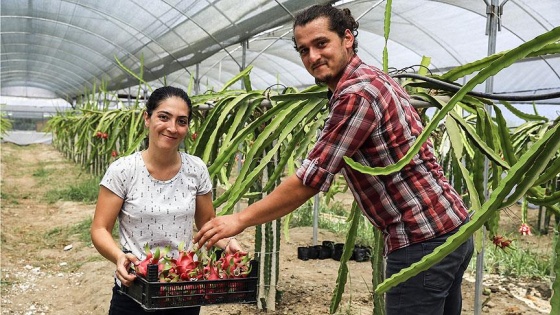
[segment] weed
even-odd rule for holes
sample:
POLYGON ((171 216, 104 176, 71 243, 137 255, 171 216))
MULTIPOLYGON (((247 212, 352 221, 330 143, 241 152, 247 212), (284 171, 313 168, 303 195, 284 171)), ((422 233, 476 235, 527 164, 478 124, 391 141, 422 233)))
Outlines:
POLYGON ((68 262, 67 266, 66 264, 66 269, 71 272, 76 272, 80 270, 82 266, 86 264, 87 263, 101 261, 105 261, 104 257, 100 255, 93 255, 95 256, 91 256, 84 260, 74 261, 68 262))
MULTIPOLYGON (((90 230, 93 219, 92 217, 89 217, 77 223, 70 226, 62 227, 56 227, 46 232, 45 239, 48 239, 50 245, 57 244, 66 244, 71 243, 72 239, 76 239, 81 242, 85 244, 91 244, 90 230)), ((112 235, 115 240, 118 240, 118 222, 116 222, 115 226, 112 231, 112 235)))
POLYGON ((62 230, 60 227, 57 227, 53 229, 48 231, 46 234, 46 236, 50 238, 54 237, 59 236, 61 235, 63 231, 62 230))
POLYGON ((47 178, 52 172, 52 170, 48 170, 46 169, 42 166, 40 166, 40 168, 36 170, 32 173, 32 176, 40 178, 47 178))
POLYGON ((4 191, 3 189, 0 193, 0 198, 2 202, 3 205, 8 204, 18 205, 19 203, 18 199, 12 194, 4 191))
MULTIPOLYGON (((496 274, 503 276, 521 278, 533 278, 544 279, 550 275, 552 268, 552 263, 550 260, 551 253, 546 254, 538 253, 533 249, 521 247, 511 247, 503 249, 499 248, 488 242, 485 247, 484 258, 485 272, 496 274)), ((476 268, 476 259, 474 256, 470 263, 469 268, 474 271, 476 268)))
POLYGON ((59 200, 63 200, 80 202, 89 203, 95 203, 97 199, 98 195, 99 187, 99 179, 95 178, 89 178, 77 184, 64 188, 51 190, 46 193, 45 198, 48 203, 53 203, 59 200))
POLYGON ((4 288, 8 288, 14 285, 16 282, 4 279, 3 277, 0 281, 0 288, 1 286, 4 290, 4 288))
POLYGON ((80 222, 71 226, 68 230, 68 234, 73 235, 77 235, 79 240, 82 242, 87 243, 91 242, 90 231, 91 226, 93 218, 91 216, 80 222))

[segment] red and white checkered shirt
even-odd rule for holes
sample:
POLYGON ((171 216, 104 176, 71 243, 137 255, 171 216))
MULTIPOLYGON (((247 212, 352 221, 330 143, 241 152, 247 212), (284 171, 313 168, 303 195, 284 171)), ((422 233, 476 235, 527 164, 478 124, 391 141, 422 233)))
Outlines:
POLYGON ((441 166, 436 162, 431 141, 425 142, 418 153, 403 169, 390 175, 374 176, 361 173, 351 168, 344 162, 343 157, 347 156, 364 165, 371 167, 382 167, 396 163, 405 155, 423 129, 419 115, 410 104, 408 94, 391 77, 374 67, 364 64, 358 56, 354 56, 344 72, 329 102, 330 112, 318 141, 296 173, 305 185, 325 191, 329 189, 336 173, 342 171, 354 196, 364 213, 374 225, 381 229, 385 236, 385 254, 406 246, 439 236, 457 228, 469 215, 460 197, 444 176, 441 166))

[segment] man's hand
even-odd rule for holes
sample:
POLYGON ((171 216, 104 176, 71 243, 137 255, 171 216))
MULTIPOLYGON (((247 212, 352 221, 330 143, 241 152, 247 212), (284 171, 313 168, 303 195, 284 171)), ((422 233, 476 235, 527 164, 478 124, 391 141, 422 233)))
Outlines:
POLYGON ((215 243, 224 238, 234 236, 242 232, 245 228, 240 222, 237 214, 227 215, 217 217, 207 222, 203 226, 195 236, 193 241, 198 244, 199 248, 205 245, 208 248, 212 247, 215 243))

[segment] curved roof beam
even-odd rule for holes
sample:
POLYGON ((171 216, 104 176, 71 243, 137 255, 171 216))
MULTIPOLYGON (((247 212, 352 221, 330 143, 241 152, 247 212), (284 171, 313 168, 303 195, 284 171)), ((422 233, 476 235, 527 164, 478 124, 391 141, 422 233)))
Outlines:
MULTIPOLYGON (((456 56, 461 55, 448 45, 444 45, 445 41, 433 32, 418 26, 414 21, 408 18, 403 14, 399 13, 396 9, 393 8, 392 15, 397 17, 407 23, 408 27, 413 27, 420 33, 424 34, 428 38, 432 40, 431 44, 433 44, 443 51, 444 51, 458 64, 463 63, 456 56)), ((414 47, 412 47, 407 44, 403 42, 399 41, 389 34, 389 40, 394 41, 398 43, 402 46, 412 51, 415 51, 414 47)), ((370 32, 384 38, 383 28, 382 28, 378 28, 367 30, 370 32)), ((365 10, 363 11, 368 13, 364 15, 359 15, 363 18, 367 16, 373 14, 369 11, 365 10)), ((393 18, 391 22, 396 22, 393 18)), ((361 21, 366 23, 370 21, 368 21, 361 21)), ((383 19, 379 22, 383 23, 383 19)), ((379 11, 375 13, 380 14, 379 11)), ((384 10, 380 13, 383 14, 384 10)))
POLYGON ((41 65, 42 70, 50 67, 56 69, 51 69, 57 71, 50 71, 58 74, 63 73, 68 77, 74 77, 73 81, 78 82, 83 82, 82 77, 67 68, 51 63, 47 61, 43 61, 38 59, 31 60, 25 59, 12 59, 8 60, 1 60, 0 64, 5 64, 1 66, 8 70, 3 73, 9 74, 13 71, 24 71, 16 65, 19 63, 30 64, 31 68, 37 68, 32 66, 35 64, 41 65))
MULTIPOLYGON (((117 16, 112 15, 110 10, 104 11, 99 10, 92 6, 86 5, 82 3, 77 1, 63 0, 64 1, 83 8, 96 13, 103 19, 110 21, 110 19, 117 21, 130 28, 136 30, 140 34, 148 38, 153 42, 157 44, 161 49, 167 52, 164 47, 155 40, 144 33, 140 30, 136 28, 131 24, 116 17, 117 16)), ((127 33, 130 37, 138 39, 138 37, 124 28, 120 27, 117 23, 111 22, 112 24, 116 26, 121 30, 127 33)), ((136 57, 134 53, 130 51, 125 50, 124 56, 132 57, 134 61, 139 62, 140 59, 136 57)), ((114 67, 122 70, 113 58, 109 58, 114 67)), ((144 43, 142 47, 147 47, 144 43)), ((148 68, 147 71, 151 71, 148 68)))
MULTIPOLYGON (((59 52, 54 47, 41 44, 31 43, 33 44, 25 43, 2 43, 2 47, 39 47, 44 48, 48 50, 52 50, 55 52, 59 52)), ((55 37, 51 35, 45 34, 33 34, 31 35, 37 37, 44 37, 48 39, 52 39, 53 38, 62 42, 65 42, 72 45, 76 46, 80 48, 88 48, 76 42, 68 41, 64 38, 60 37, 55 37)), ((88 59, 84 58, 80 55, 69 51, 64 51, 64 54, 61 54, 62 57, 65 54, 74 57, 86 63, 94 66, 97 68, 102 67, 98 64, 95 64, 88 59)), ((107 58, 103 55, 94 51, 94 54, 103 58, 103 60, 107 58)), ((24 54, 29 52, 25 51, 17 51, 24 54)), ((30 35, 32 34, 27 33, 23 33, 26 35, 30 35)), ((6 36, 6 32, 1 35, 6 36)), ((11 34, 17 34, 16 32, 11 34)))
POLYGON ((19 70, 17 71, 12 71, 8 74, 2 76, 6 76, 8 80, 13 80, 14 83, 15 84, 9 87, 22 86, 41 87, 54 92, 57 95, 64 99, 69 99, 73 94, 66 92, 59 92, 62 91, 74 91, 73 84, 64 79, 59 76, 53 75, 47 73, 31 70, 19 70), (17 85, 18 79, 22 78, 29 77, 30 74, 37 76, 32 80, 22 80, 26 85, 17 85), (52 88, 52 81, 59 81, 63 84, 57 85, 60 91, 53 91, 52 88), (39 82, 48 82, 45 84, 40 86, 39 82), (33 85, 30 85, 29 82, 33 82, 33 85), (70 87, 63 87, 68 86, 70 87))
MULTIPOLYGON (((284 9, 278 6, 272 6, 272 7, 246 20, 236 23, 237 28, 231 27, 221 30, 211 38, 210 37, 204 38, 184 48, 178 50, 175 54, 181 60, 188 60, 183 64, 179 64, 173 59, 168 56, 162 57, 157 64, 147 65, 154 68, 158 66, 160 67, 145 77, 146 81, 151 81, 155 79, 178 70, 183 69, 185 65, 189 66, 194 65, 210 57, 221 50, 233 44, 242 42, 250 38, 255 35, 279 25, 283 24, 292 18, 284 13, 284 9), (279 17, 272 19, 269 17, 279 17), (216 44, 216 39, 220 44, 216 44)), ((283 5, 290 10, 295 11, 317 3, 331 3, 335 1, 319 0, 286 0, 283 5)), ((123 84, 118 81, 124 77, 120 76, 115 78, 109 88, 120 89, 132 85, 129 83, 123 84)))
MULTIPOLYGON (((551 23, 546 24, 544 23, 549 21, 541 14, 537 11, 529 10, 527 6, 520 3, 523 1, 517 1, 513 0, 510 2, 507 0, 503 3, 507 2, 516 6, 530 18, 525 20, 532 21, 536 23, 542 27, 543 32, 556 26, 551 23)), ((478 15, 485 16, 473 8, 474 3, 470 2, 459 2, 452 0, 432 0, 434 1, 443 3, 464 9, 478 15)), ((500 27, 501 27, 507 30, 514 36, 518 38, 521 42, 525 42, 528 38, 524 38, 511 28, 500 23, 500 27)), ((560 79, 560 74, 545 58, 541 58, 542 61, 545 62, 556 76, 556 77, 560 79)), ((507 12, 507 7, 504 6, 504 11, 507 12)), ((502 19, 504 18, 500 17, 502 19)))
MULTIPOLYGON (((30 19, 35 21, 39 21, 61 25, 73 29, 75 29, 81 32, 86 33, 100 39, 104 42, 111 46, 115 47, 119 51, 126 55, 130 55, 126 49, 118 45, 113 43, 110 39, 104 37, 99 34, 94 32, 75 25, 63 22, 57 20, 53 20, 45 18, 41 18, 28 16, 2 16, 2 18, 30 19)), ((59 37, 52 35, 52 37, 59 38, 70 41, 64 37, 59 37)), ((96 51, 93 49, 88 49, 91 51, 96 51)), ((116 65, 116 61, 111 62, 116 65)), ((109 57, 105 59, 111 60, 109 57)))
MULTIPOLYGON (((235 62, 241 67, 241 66, 231 55, 220 41, 210 33, 203 27, 198 23, 189 15, 185 12, 177 11, 179 12, 194 24, 198 27, 212 39, 216 44, 220 46, 222 50, 228 54, 232 59, 235 62)), ((223 14, 224 13, 217 9, 218 11, 222 13, 223 16, 227 16, 228 15, 223 14)), ((228 19, 228 20, 231 24, 235 25, 232 21, 228 19)), ((163 1, 169 5, 169 3, 165 0, 163 0, 163 1)), ((215 7, 212 3, 211 6, 215 7)))
MULTIPOLYGON (((534 14, 527 9, 527 7, 519 5, 520 4, 512 0, 512 4, 519 6, 522 11, 525 12, 528 16, 532 17, 535 22, 543 27, 544 30, 547 30, 549 28, 547 27, 553 28, 555 26, 551 24, 550 23, 548 27, 547 26, 544 25, 543 21, 547 21, 542 15, 537 12, 534 14)), ((547 64, 552 71, 556 76, 556 78, 560 79, 560 74, 555 67, 550 64, 546 58, 541 57, 540 59, 547 64)), ((517 33, 513 32, 512 33, 523 41, 524 39, 518 36, 517 33)))
MULTIPOLYGON (((149 43, 154 43, 164 51, 170 56, 175 59, 177 63, 181 64, 183 63, 178 56, 176 56, 163 45, 155 38, 135 27, 131 24, 111 14, 111 10, 103 11, 91 6, 85 5, 76 1, 64 0, 67 2, 75 4, 97 13, 103 17, 107 16, 114 20, 127 26, 141 34, 147 38, 152 42, 149 43)), ((182 37, 172 27, 148 10, 145 10, 143 6, 137 4, 137 7, 141 9, 149 15, 153 17, 155 20, 168 27, 170 32, 175 33, 178 37, 182 37)), ((143 44, 140 48, 135 51, 135 53, 139 52, 144 48, 148 48, 146 44, 143 44)), ((166 2, 170 7, 180 12, 172 5, 166 2)), ((128 32, 131 36, 135 37, 134 35, 128 32)), ((162 83, 164 82, 160 79, 157 79, 162 83)), ((189 44, 185 42, 185 45, 189 44)), ((184 65, 185 68, 188 65, 184 65)), ((130 54, 134 55, 134 53, 130 54)), ((187 72, 189 71, 185 69, 187 72)))
MULTIPOLYGON (((61 37, 57 37, 47 34, 40 34, 36 33, 31 36, 44 37, 48 39, 56 38, 55 39, 84 49, 88 49, 88 47, 76 42, 70 41, 65 38, 61 37)), ((50 46, 41 45, 35 44, 29 44, 1 44, 4 48, 12 46, 13 47, 19 46, 28 47, 47 47, 48 49, 55 50, 50 56, 56 56, 58 51, 58 50, 50 46)), ((73 56, 80 60, 84 61, 84 64, 92 64, 88 59, 84 59, 82 55, 75 54, 69 51, 64 51, 64 54, 58 54, 62 56, 61 57, 65 54, 73 56)), ((99 74, 97 74, 90 72, 91 76, 90 78, 83 78, 84 81, 88 81, 92 78, 96 78, 99 74)), ((105 56, 95 51, 91 51, 96 55, 106 59, 105 56)), ((3 84, 10 84, 5 81, 3 76, 0 78, 3 84)), ((95 65, 95 69, 104 69, 99 65, 95 65)), ((16 34, 14 33, 3 33, 2 36, 4 36, 7 34, 16 34)), ((22 34, 29 35, 27 32, 22 34)), ((54 85, 51 90, 56 87, 54 85)), ((23 52, 26 54, 28 52, 23 52)))
MULTIPOLYGON (((88 67, 84 67, 83 64, 88 64, 93 67, 95 67, 95 65, 84 59, 77 59, 84 63, 78 64, 70 62, 68 59, 53 55, 48 55, 37 53, 31 52, 27 52, 26 55, 34 57, 32 61, 39 60, 53 60, 56 62, 67 66, 78 73, 82 72, 88 74, 88 77, 94 76, 94 73, 88 70, 88 67)), ((3 63, 6 60, 17 60, 28 61, 28 59, 21 59, 21 53, 17 52, 8 52, 6 53, 1 53, 1 58, 3 63)), ((44 47, 46 46, 40 45, 33 45, 39 47, 44 47)), ((78 75, 82 78, 85 78, 85 75, 78 75)))
MULTIPOLYGON (((282 65, 276 60, 282 60, 289 63, 293 64, 299 68, 301 68, 301 64, 297 63, 293 63, 290 59, 286 58, 284 54, 283 55, 279 55, 275 53, 267 53, 269 48, 276 43, 281 40, 286 40, 282 38, 273 38, 262 38, 252 39, 251 43, 258 41, 274 41, 263 49, 259 51, 248 51, 247 54, 250 58, 253 55, 255 55, 247 65, 252 65, 258 67, 259 62, 259 57, 267 58, 265 62, 271 61, 275 63, 278 67, 276 68, 286 68, 282 65)), ((201 79, 206 76, 220 64, 224 64, 223 63, 228 56, 223 56, 215 61, 210 65, 203 67, 207 69, 203 71, 200 76, 201 79)), ((238 52, 241 46, 236 46, 230 53, 238 52)), ((290 73, 288 74, 300 81, 297 75, 290 73)), ((214 58, 210 58, 206 60, 209 61, 214 58)), ((270 74, 273 76, 276 74, 272 73, 270 74)), ((263 66, 259 68, 264 69, 263 66)))
MULTIPOLYGON (((80 58, 73 59, 81 62, 79 64, 70 62, 67 58, 62 58, 55 55, 48 55, 31 52, 25 52, 26 55, 32 56, 35 58, 32 60, 38 60, 42 59, 47 60, 54 60, 58 63, 66 65, 77 72, 80 72, 90 74, 83 65, 86 64, 92 67, 98 67, 86 59, 78 59, 80 58)), ((22 52, 16 51, 1 53, 3 63, 6 60, 14 60, 20 58, 22 52), (14 55, 14 58, 11 56, 14 55), (4 57, 8 56, 8 58, 4 57)), ((16 44, 13 46, 24 46, 28 47, 32 46, 34 47, 51 48, 44 45, 32 45, 16 44)), ((86 80, 86 77, 82 75, 79 76, 86 80)), ((74 55, 78 58, 80 56, 74 55)))
MULTIPOLYGON (((305 70, 289 52, 291 38, 282 38, 290 33, 287 28, 282 31, 269 31, 272 27, 291 24, 292 13, 312 4, 329 2, 342 7, 349 7, 361 23, 360 50, 365 62, 370 56, 376 63, 381 54, 366 52, 382 48, 383 9, 373 10, 384 0, 368 1, 359 0, 351 1, 274 0, 239 2, 234 0, 192 1, 166 0, 151 2, 119 0, 112 5, 110 1, 94 0, 63 0, 49 4, 38 1, 2 0, 2 48, 2 66, 9 58, 26 59, 25 55, 44 63, 29 63, 29 68, 45 64, 50 60, 54 65, 45 71, 51 73, 61 67, 76 69, 69 64, 83 63, 83 70, 70 74, 60 70, 58 76, 68 75, 67 82, 73 83, 79 76, 85 85, 103 76, 109 79, 107 89, 114 90, 138 85, 135 79, 118 66, 114 55, 121 55, 122 63, 138 73, 140 54, 146 56, 144 67, 144 80, 162 82, 162 78, 180 70, 177 82, 182 80, 183 72, 191 74, 193 65, 199 64, 209 81, 220 63, 223 78, 237 74, 242 55, 236 44, 249 40, 251 46, 247 52, 247 61, 254 66, 254 83, 263 84, 272 83, 274 75, 287 85, 296 84, 305 70), (18 41, 30 45, 27 52, 18 48, 18 41), (41 52, 54 54, 54 59, 40 58, 41 52), (31 32, 39 32, 49 37, 32 37, 31 32), (8 17, 27 16, 18 22, 8 17), (137 19, 128 19, 130 14, 138 14, 137 19), (13 39, 7 31, 16 31, 13 39), (56 31, 66 32, 66 39, 56 31), (82 30, 98 33, 97 37, 82 30), (60 24, 49 24, 55 20, 60 20, 60 24), (71 30, 66 24, 76 25, 71 30), (46 49, 51 43, 55 48, 46 49), (207 29, 197 29, 201 25, 207 29)), ((407 2, 393 2, 394 23, 389 45, 392 52, 392 64, 404 59, 412 63, 416 55, 432 56, 432 66, 439 68, 453 67, 486 55, 486 39, 484 35, 486 5, 483 0, 422 0, 414 4, 407 2), (476 27, 476 36, 459 35, 462 29, 476 27), (411 33, 417 27, 419 37, 423 42, 415 46, 411 33), (456 10, 455 16, 462 21, 465 15, 467 24, 452 23, 449 19, 456 10), (452 41, 454 34, 460 36, 461 41, 452 41), (405 45, 403 49, 390 45, 405 45), (446 32, 440 34, 437 28, 446 32)), ((508 0, 501 23, 506 33, 499 37, 500 50, 533 38, 538 30, 545 31, 560 24, 560 9, 555 0, 508 0)), ((530 77, 537 77, 536 71, 545 71, 548 79, 543 85, 530 82, 507 83, 512 90, 523 90, 528 84, 538 89, 558 85, 560 68, 555 58, 542 57, 537 68, 530 65, 530 77)), ((57 90, 57 84, 64 88, 63 92, 69 94, 68 87, 60 81, 44 80, 39 85, 52 81, 51 90, 57 90)), ((12 73, 10 82, 4 81, 7 76, 2 76, 2 85, 6 87, 16 81, 12 73)), ((17 66, 24 70, 23 61, 17 61, 17 66)), ((14 69, 4 66, 2 71, 14 69)), ((36 73, 28 78, 36 78, 36 73)))
MULTIPOLYGON (((251 64, 257 59, 257 58, 271 47, 276 43, 284 39, 285 36, 291 33, 292 33, 291 29, 290 31, 287 31, 280 36, 274 39, 272 43, 269 44, 259 52, 255 55, 255 57, 248 63, 251 64)), ((264 40, 270 40, 270 38, 264 38, 266 39, 261 39, 264 40)), ((260 39, 256 39, 254 41, 258 40, 260 39)))

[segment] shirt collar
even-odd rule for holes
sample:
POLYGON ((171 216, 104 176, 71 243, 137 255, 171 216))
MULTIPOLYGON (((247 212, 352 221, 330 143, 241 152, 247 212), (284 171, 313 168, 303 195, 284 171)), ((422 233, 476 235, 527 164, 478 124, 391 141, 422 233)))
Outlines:
POLYGON ((363 63, 361 59, 359 58, 357 54, 354 54, 345 68, 343 74, 337 84, 336 88, 334 92, 329 90, 328 89, 327 96, 329 100, 333 97, 333 95, 339 94, 336 92, 338 92, 341 86, 346 80, 354 71, 356 69, 363 63))

